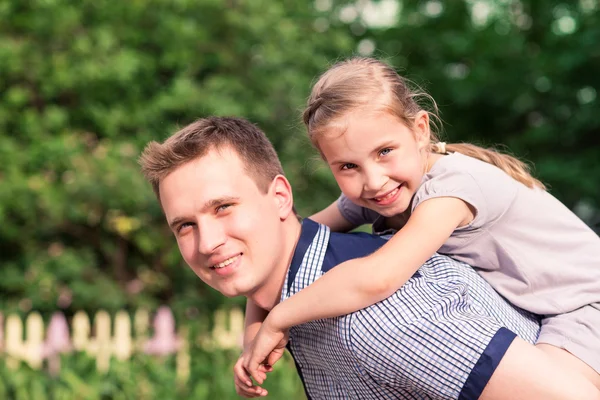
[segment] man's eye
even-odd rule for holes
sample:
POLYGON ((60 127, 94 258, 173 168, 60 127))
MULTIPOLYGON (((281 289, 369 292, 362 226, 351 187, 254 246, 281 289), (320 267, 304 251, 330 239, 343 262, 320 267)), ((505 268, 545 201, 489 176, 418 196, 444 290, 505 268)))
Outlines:
POLYGON ((353 169, 357 167, 357 165, 352 163, 348 163, 341 165, 341 170, 348 170, 353 169))
POLYGON ((177 233, 179 233, 183 231, 185 229, 192 226, 192 223, 186 222, 187 223, 183 223, 177 227, 177 233))
POLYGON ((385 148, 379 151, 379 156, 384 156, 390 153, 393 150, 390 148, 385 148))
POLYGON ((232 204, 225 204, 218 206, 216 209, 217 212, 223 211, 232 206, 232 204))

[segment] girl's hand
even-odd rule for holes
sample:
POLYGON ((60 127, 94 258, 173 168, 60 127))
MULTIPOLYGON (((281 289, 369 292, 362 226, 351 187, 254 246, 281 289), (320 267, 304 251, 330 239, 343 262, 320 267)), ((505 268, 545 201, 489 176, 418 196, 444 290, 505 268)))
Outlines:
MULTIPOLYGON (((263 397, 268 395, 268 391, 261 387, 253 384, 251 376, 247 371, 244 366, 248 354, 248 350, 252 343, 250 343, 245 349, 243 353, 240 356, 234 367, 234 380, 236 392, 239 396, 247 398, 263 397)), ((259 371, 266 376, 267 373, 272 371, 272 367, 268 365, 259 365, 259 371)))
POLYGON ((289 338, 289 331, 280 329, 274 326, 268 316, 263 323, 254 340, 249 345, 247 350, 241 357, 245 359, 242 361, 243 369, 261 386, 266 378, 265 368, 269 369, 282 357, 289 338))

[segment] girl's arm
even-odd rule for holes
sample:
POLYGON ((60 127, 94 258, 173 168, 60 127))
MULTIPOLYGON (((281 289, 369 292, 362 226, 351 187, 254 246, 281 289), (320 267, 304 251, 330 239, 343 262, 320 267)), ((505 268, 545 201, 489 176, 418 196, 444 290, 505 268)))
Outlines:
POLYGON ((388 297, 401 287, 442 245, 457 227, 464 226, 473 220, 474 213, 469 205, 460 199, 452 197, 441 197, 427 200, 417 207, 404 227, 393 236, 390 240, 374 253, 366 257, 347 261, 332 269, 310 285, 272 309, 267 319, 270 330, 284 330, 296 325, 309 321, 343 315, 362 309, 388 297))
POLYGON ((326 208, 316 213, 309 217, 312 220, 318 223, 328 226, 332 231, 337 232, 346 232, 350 231, 356 227, 343 216, 339 210, 337 200, 326 208))

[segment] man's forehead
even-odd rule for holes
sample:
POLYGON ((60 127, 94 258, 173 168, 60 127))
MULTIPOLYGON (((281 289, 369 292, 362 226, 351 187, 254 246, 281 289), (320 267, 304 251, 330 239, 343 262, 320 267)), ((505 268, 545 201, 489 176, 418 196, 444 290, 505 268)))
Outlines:
POLYGON ((235 151, 228 149, 214 150, 209 151, 204 155, 179 166, 163 179, 159 187, 159 191, 164 210, 167 217, 173 216, 175 212, 191 212, 193 207, 195 212, 200 208, 224 198, 240 198, 248 188, 255 186, 254 180, 247 172, 241 159, 235 151))
POLYGON ((202 156, 197 158, 196 160, 205 160, 201 162, 208 169, 218 168, 217 164, 226 166, 226 172, 228 172, 228 177, 246 177, 252 180, 254 184, 260 187, 262 178, 261 172, 257 170, 257 167, 248 159, 240 154, 232 145, 226 144, 219 146, 213 146, 202 156))
POLYGON ((195 180, 199 180, 203 178, 210 178, 214 172, 222 172, 224 176, 229 174, 233 176, 237 175, 238 171, 245 170, 243 161, 236 151, 227 146, 223 146, 219 148, 213 146, 202 155, 197 157, 178 166, 171 171, 166 176, 161 182, 170 181, 172 176, 184 175, 195 180))

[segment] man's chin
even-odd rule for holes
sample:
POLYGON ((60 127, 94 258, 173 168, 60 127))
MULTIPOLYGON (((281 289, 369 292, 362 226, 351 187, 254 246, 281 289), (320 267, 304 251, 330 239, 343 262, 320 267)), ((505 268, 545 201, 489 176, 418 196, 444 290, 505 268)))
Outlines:
POLYGON ((231 288, 227 287, 229 288, 217 288, 218 291, 223 295, 229 298, 238 297, 242 296, 246 297, 253 291, 247 290, 243 288, 231 288))

